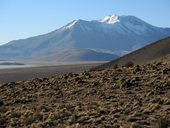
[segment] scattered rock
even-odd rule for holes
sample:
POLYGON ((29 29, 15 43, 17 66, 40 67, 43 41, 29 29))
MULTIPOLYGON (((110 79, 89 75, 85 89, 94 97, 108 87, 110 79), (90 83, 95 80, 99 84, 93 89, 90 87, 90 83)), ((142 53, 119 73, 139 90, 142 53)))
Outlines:
POLYGON ((4 104, 4 102, 2 101, 0 101, 0 106, 3 106, 4 104))

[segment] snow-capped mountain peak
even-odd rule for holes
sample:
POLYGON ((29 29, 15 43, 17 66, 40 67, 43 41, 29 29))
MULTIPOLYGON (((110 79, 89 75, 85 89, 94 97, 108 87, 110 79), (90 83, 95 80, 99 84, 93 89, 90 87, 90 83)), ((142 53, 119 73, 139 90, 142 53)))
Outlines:
POLYGON ((114 24, 118 22, 120 22, 119 19, 119 17, 117 15, 113 14, 114 15, 104 17, 103 19, 99 20, 99 22, 110 24, 114 24))
MULTIPOLYGON (((142 47, 150 43, 168 36, 170 36, 170 28, 166 28, 166 29, 153 26, 138 18, 134 16, 123 16, 111 15, 104 18, 100 20, 96 20, 88 21, 79 19, 75 20, 60 28, 56 30, 46 34, 25 39, 12 41, 7 44, 0 47, 0 59, 11 60, 17 59, 22 60, 20 59, 34 58, 55 53, 59 55, 63 54, 63 50, 66 51, 66 50, 70 51, 70 49, 78 49, 87 51, 87 48, 93 51, 93 56, 91 53, 89 58, 93 57, 96 61, 96 54, 101 53, 105 53, 113 56, 113 54, 120 55, 124 54, 124 51, 131 51, 139 47, 142 47)), ((76 56, 78 60, 88 60, 83 57, 78 54, 84 55, 84 52, 78 52, 75 50, 75 53, 79 56, 76 56)), ((67 57, 70 54, 67 51, 67 57)), ((106 60, 104 56, 102 60, 106 60)), ((64 58, 61 56, 61 60, 64 58)), ((58 58, 57 61, 61 61, 58 58)))
POLYGON ((67 29, 69 29, 73 27, 78 21, 79 20, 75 20, 65 26, 64 28, 67 29))

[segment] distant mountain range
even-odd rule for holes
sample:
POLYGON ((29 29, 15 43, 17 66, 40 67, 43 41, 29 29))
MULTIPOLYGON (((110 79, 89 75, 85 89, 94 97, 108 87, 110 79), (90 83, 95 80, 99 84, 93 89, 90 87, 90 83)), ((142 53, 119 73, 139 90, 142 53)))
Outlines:
POLYGON ((129 62, 135 64, 144 64, 153 62, 154 61, 160 62, 158 61, 163 60, 163 62, 169 61, 170 63, 170 37, 167 37, 167 38, 157 41, 140 49, 126 55, 117 59, 104 64, 99 66, 95 68, 95 70, 99 70, 103 69, 112 68, 116 65, 119 66, 123 66, 129 63, 129 62))
POLYGON ((55 63, 63 61, 63 62, 67 62, 74 61, 72 62, 81 61, 102 61, 115 59, 125 54, 142 47, 150 43, 166 37, 170 36, 170 28, 162 28, 153 26, 147 23, 136 17, 132 16, 121 16, 114 15, 108 16, 100 20, 87 21, 83 20, 75 20, 64 26, 56 30, 46 34, 28 38, 26 39, 15 40, 8 43, 4 45, 0 46, 0 59, 11 60, 38 60, 42 62, 42 63, 46 61, 55 63))

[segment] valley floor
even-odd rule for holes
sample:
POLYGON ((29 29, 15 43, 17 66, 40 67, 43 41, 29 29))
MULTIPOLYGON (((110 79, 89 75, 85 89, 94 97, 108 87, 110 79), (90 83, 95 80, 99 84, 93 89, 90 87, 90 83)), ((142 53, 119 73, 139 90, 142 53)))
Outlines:
POLYGON ((37 67, 39 66, 33 67, 29 67, 23 68, 25 67, 19 68, 1 69, 0 70, 0 84, 10 82, 15 82, 19 81, 26 80, 34 78, 46 77, 58 75, 61 75, 72 72, 75 73, 79 73, 83 71, 88 70, 91 68, 101 64, 102 62, 100 63, 96 63, 78 64, 61 65, 51 66, 45 66, 37 67))
POLYGON ((121 67, 114 69, 98 71, 83 72, 79 74, 71 73, 66 75, 49 77, 47 78, 37 78, 30 80, 5 84, 0 86, 0 127, 12 127, 49 128, 63 128, 67 127, 74 128, 123 128, 168 128, 170 124, 170 64, 162 62, 158 63, 155 63, 143 65, 138 65, 130 67, 121 67))

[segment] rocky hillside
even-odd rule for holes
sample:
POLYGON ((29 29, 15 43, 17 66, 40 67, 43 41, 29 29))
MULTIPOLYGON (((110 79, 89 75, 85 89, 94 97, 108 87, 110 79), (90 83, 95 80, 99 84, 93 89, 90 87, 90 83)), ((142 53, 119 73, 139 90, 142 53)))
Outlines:
POLYGON ((135 64, 144 64, 148 63, 162 59, 165 59, 162 61, 168 61, 166 60, 170 57, 165 57, 170 55, 170 37, 168 37, 163 39, 150 44, 140 49, 126 55, 117 59, 104 64, 95 68, 97 71, 97 69, 99 70, 108 68, 112 68, 116 65, 122 66, 130 62, 131 62, 135 64))
POLYGON ((79 128, 88 127, 95 128, 138 128, 166 128, 170 127, 170 78, 170 63, 166 62, 154 62, 156 63, 141 65, 137 65, 129 67, 121 67, 108 70, 85 72, 78 74, 73 74, 71 73, 66 75, 47 78, 36 78, 31 80, 18 82, 14 83, 15 82, 0 85, 0 127, 26 127, 37 128, 41 127, 46 128, 51 127, 64 128, 62 127, 79 128))

